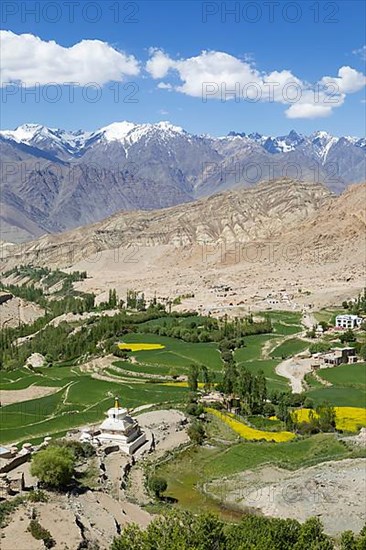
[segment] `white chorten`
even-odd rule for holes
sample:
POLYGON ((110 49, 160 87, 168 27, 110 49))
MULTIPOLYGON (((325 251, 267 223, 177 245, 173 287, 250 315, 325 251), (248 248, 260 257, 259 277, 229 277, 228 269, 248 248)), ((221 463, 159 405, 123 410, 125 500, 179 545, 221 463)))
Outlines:
POLYGON ((115 398, 115 402, 114 407, 109 409, 107 413, 108 418, 103 421, 99 429, 101 433, 97 435, 97 439, 103 444, 118 444, 121 450, 131 455, 138 448, 146 441, 146 435, 141 430, 137 421, 132 418, 128 413, 127 409, 120 407, 118 398, 115 398))

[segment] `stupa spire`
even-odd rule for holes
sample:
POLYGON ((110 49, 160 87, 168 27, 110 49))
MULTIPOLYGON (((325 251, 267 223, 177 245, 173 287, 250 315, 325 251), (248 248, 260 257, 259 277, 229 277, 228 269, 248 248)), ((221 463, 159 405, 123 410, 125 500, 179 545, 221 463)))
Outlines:
POLYGON ((118 409, 120 407, 119 404, 119 399, 116 395, 115 400, 115 402, 114 407, 118 409))

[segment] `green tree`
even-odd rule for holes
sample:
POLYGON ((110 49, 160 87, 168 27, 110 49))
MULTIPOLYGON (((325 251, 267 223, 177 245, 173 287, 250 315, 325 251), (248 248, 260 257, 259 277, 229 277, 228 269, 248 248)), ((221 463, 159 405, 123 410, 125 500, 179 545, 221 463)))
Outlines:
POLYGON ((225 545, 226 536, 224 530, 224 523, 212 514, 198 514, 197 516, 185 511, 174 511, 167 514, 163 517, 159 517, 153 520, 145 530, 142 529, 133 524, 128 525, 124 528, 121 536, 113 540, 111 550, 194 550, 235 550, 225 545))
POLYGON ((188 376, 188 386, 191 392, 196 392, 198 388, 198 379, 199 371, 197 365, 190 365, 188 376))
POLYGON ((68 448, 56 446, 50 446, 45 449, 40 451, 33 455, 31 466, 31 474, 36 477, 47 486, 58 489, 67 486, 71 481, 74 473, 75 463, 75 458, 73 452, 68 448))
POLYGON ((188 435, 193 443, 197 444, 198 445, 202 445, 203 442, 205 438, 205 432, 204 428, 200 422, 196 421, 195 421, 188 427, 187 431, 188 435))
POLYGON ((349 342, 354 342, 356 341, 356 337, 353 330, 349 329, 340 335, 339 339, 342 343, 349 342))
POLYGON ((166 491, 167 487, 167 482, 165 478, 160 477, 153 475, 148 478, 148 486, 149 490, 153 492, 155 494, 156 498, 160 499, 161 498, 161 494, 166 491))
POLYGON ((334 431, 336 424, 336 413, 334 407, 325 401, 324 403, 317 407, 316 410, 317 416, 316 420, 320 430, 323 432, 334 431))

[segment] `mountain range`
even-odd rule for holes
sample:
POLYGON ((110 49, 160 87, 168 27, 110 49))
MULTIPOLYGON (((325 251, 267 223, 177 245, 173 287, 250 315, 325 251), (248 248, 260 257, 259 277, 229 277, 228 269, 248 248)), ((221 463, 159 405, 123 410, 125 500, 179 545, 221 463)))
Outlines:
POLYGON ((217 138, 205 135, 194 135, 167 122, 152 124, 136 124, 129 122, 117 122, 93 132, 52 129, 38 124, 25 124, 12 131, 4 130, 0 132, 1 176, 1 227, 3 240, 13 242, 27 241, 47 233, 56 233, 101 220, 119 211, 142 210, 155 210, 189 202, 227 190, 251 187, 260 181, 276 181, 286 177, 315 184, 322 183, 333 193, 341 193, 349 184, 364 181, 366 140, 354 137, 335 137, 323 131, 305 136, 292 131, 287 135, 277 137, 231 132, 227 136, 217 138))

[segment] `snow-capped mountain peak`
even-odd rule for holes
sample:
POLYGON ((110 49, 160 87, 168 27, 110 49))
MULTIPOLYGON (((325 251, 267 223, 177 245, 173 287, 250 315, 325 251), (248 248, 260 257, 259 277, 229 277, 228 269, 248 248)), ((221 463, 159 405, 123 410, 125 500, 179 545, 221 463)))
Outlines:
POLYGON ((116 122, 102 128, 95 133, 95 135, 101 135, 107 142, 114 141, 126 142, 131 144, 135 143, 141 139, 145 138, 157 133, 166 134, 172 136, 175 134, 181 134, 186 133, 181 127, 175 126, 165 120, 154 124, 136 124, 126 121, 116 122))
POLYGON ((17 127, 14 131, 9 130, 5 130, 0 132, 0 136, 1 135, 6 138, 11 139, 19 143, 29 143, 33 139, 34 139, 37 134, 42 134, 47 135, 48 129, 44 126, 37 124, 29 123, 17 127))
POLYGON ((32 123, 28 123, 17 127, 15 130, 8 130, 0 131, 0 136, 6 139, 12 140, 20 144, 24 144, 50 151, 59 149, 63 149, 70 153, 76 152, 79 148, 83 146, 90 135, 90 132, 85 132, 81 130, 75 131, 67 131, 60 129, 49 128, 39 124, 32 123))

